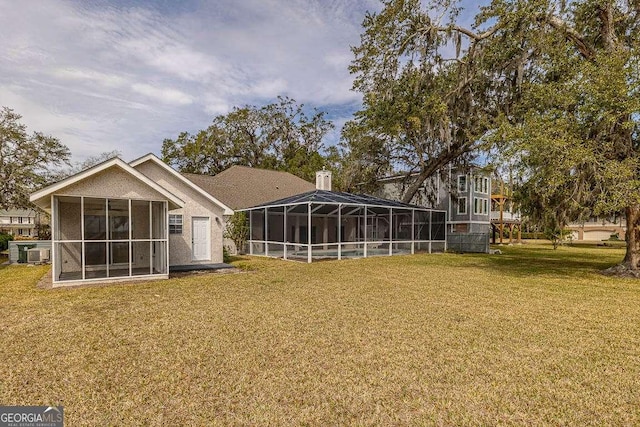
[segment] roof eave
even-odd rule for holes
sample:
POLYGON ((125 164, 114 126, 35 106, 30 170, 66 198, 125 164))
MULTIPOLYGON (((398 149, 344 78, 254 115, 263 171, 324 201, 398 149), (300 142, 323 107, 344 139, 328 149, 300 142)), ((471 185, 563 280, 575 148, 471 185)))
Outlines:
POLYGON ((185 184, 189 186, 209 200, 221 207, 223 210, 223 215, 233 215, 234 210, 226 205, 196 184, 176 171, 152 153, 148 154, 130 162, 129 165, 134 168, 139 165, 148 161, 152 161, 157 165, 161 167, 185 184))

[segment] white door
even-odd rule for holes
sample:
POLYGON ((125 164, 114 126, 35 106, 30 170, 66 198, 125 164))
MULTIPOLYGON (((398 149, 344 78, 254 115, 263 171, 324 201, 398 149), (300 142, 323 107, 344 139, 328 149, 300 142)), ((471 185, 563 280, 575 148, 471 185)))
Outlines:
POLYGON ((210 260, 209 218, 205 217, 192 217, 192 257, 194 261, 199 261, 210 260))

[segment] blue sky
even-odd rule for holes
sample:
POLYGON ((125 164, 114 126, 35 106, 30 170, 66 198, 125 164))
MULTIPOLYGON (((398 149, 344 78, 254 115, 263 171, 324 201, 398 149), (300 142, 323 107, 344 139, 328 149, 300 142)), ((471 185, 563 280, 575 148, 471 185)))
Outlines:
POLYGON ((0 0, 0 25, 3 35, 0 41, 0 105, 10 107, 20 114, 28 128, 54 135, 70 148, 76 161, 106 151, 119 150, 125 159, 132 159, 148 152, 159 153, 163 138, 173 138, 181 131, 195 131, 207 127, 214 115, 227 113, 233 106, 266 104, 279 95, 289 96, 306 105, 326 111, 337 128, 330 140, 335 140, 342 125, 360 105, 360 95, 351 91, 352 78, 347 68, 353 57, 349 47, 358 43, 365 12, 380 10, 378 0, 238 0, 78 1, 58 0, 26 1, 0 0))

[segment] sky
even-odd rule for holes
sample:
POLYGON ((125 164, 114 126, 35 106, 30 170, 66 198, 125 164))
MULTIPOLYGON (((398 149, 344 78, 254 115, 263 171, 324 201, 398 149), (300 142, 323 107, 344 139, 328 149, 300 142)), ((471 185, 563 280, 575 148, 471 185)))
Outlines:
POLYGON ((182 131, 193 132, 207 127, 214 116, 228 112, 235 106, 262 105, 274 101, 278 95, 288 96, 307 106, 325 111, 337 127, 328 142, 337 140, 340 128, 360 106, 361 96, 351 90, 353 80, 347 68, 353 57, 349 47, 358 44, 365 12, 381 10, 379 0, 159 0, 153 1, 125 0, 34 0, 28 1, 0 0, 0 106, 10 107, 23 116, 22 121, 30 130, 52 135, 69 147, 76 162, 107 151, 118 150, 127 161, 150 152, 159 154, 164 138, 174 138, 182 131))

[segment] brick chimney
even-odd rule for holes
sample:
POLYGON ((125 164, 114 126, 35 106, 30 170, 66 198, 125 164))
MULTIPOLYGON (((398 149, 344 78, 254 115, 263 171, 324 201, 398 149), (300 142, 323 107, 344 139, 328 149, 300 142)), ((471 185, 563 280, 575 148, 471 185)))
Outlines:
POLYGON ((325 170, 324 166, 322 171, 316 171, 316 190, 324 190, 331 191, 332 185, 332 175, 331 171, 325 170))

